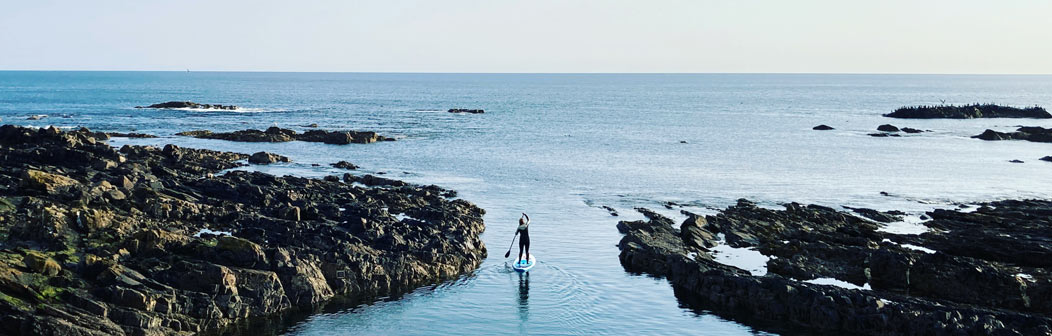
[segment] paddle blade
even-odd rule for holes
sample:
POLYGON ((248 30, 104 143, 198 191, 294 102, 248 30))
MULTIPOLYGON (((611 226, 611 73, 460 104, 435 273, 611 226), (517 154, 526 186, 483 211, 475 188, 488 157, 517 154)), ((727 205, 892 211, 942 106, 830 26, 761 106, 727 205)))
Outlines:
POLYGON ((507 252, 506 253, 504 257, 507 258, 510 256, 510 250, 507 252))

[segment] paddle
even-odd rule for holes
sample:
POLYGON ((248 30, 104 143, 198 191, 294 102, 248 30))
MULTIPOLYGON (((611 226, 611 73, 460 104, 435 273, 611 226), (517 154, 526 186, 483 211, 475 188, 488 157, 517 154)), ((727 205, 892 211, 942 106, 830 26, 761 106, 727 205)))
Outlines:
POLYGON ((515 236, 513 236, 513 239, 509 248, 504 257, 507 258, 511 255, 510 254, 511 250, 514 245, 515 239, 517 236, 518 233, 517 230, 515 236))

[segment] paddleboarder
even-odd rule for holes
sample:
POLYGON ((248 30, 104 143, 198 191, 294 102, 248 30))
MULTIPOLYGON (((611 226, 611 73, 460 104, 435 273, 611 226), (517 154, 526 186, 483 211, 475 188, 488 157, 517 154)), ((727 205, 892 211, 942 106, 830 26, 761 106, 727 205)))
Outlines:
POLYGON ((528 228, 530 221, 529 216, 522 212, 522 215, 519 219, 519 225, 516 232, 516 235, 522 235, 519 239, 519 256, 517 262, 521 260, 524 256, 529 256, 530 238, 528 228))

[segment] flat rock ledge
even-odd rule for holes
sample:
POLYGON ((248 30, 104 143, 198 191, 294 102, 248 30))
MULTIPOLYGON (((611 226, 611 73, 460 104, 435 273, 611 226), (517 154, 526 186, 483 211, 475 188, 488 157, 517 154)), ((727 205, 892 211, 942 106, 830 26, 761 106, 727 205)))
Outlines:
POLYGON ((199 130, 176 133, 176 135, 207 139, 214 139, 241 142, 283 142, 296 141, 317 142, 342 145, 354 143, 365 144, 380 141, 394 141, 395 139, 378 135, 377 133, 369 131, 338 131, 310 130, 303 133, 298 133, 293 130, 276 127, 271 127, 264 131, 252 129, 231 132, 217 133, 206 130, 199 130))
POLYGON ((928 232, 918 235, 903 235, 877 231, 883 224, 857 217, 849 213, 815 205, 787 204, 784 210, 767 210, 745 200, 741 200, 714 217, 692 215, 677 228, 671 220, 643 208, 647 221, 621 221, 617 228, 625 235, 619 244, 621 263, 627 271, 647 273, 669 279, 681 301, 697 309, 705 310, 761 328, 775 331, 873 335, 1047 335, 1052 333, 1052 273, 1052 201, 1003 201, 985 204, 971 213, 943 210, 929 211, 928 232), (760 275, 715 261, 712 251, 718 245, 753 249, 768 257, 766 274, 760 275), (854 286, 824 285, 801 281, 832 278, 854 286))
POLYGON ((398 294, 426 285, 452 279, 477 268, 487 253, 479 235, 483 230, 483 210, 465 201, 447 198, 456 193, 433 186, 418 186, 381 178, 344 176, 348 179, 377 187, 363 187, 331 176, 321 180, 241 171, 219 172, 239 165, 249 155, 178 147, 125 146, 118 150, 93 137, 89 130, 64 132, 55 128, 35 129, 6 125, 0 131, 0 335, 182 335, 242 332, 251 321, 268 321, 294 311, 312 309, 333 298, 365 299, 398 294))
POLYGON ((1044 108, 1037 106, 1021 108, 991 104, 973 104, 971 105, 958 106, 952 105, 924 106, 913 106, 900 108, 891 113, 883 115, 886 117, 913 119, 934 119, 938 118, 947 119, 997 118, 1030 118, 1047 119, 1052 117, 1044 108))

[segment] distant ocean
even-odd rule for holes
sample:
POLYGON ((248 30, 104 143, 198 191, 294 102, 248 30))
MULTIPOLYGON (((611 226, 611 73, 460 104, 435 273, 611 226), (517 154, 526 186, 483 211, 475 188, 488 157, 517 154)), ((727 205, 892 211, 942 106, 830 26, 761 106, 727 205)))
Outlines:
POLYGON ((450 188, 487 211, 485 240, 491 256, 478 271, 453 282, 352 307, 333 307, 291 324, 283 332, 306 335, 371 334, 681 334, 737 335, 763 333, 709 313, 684 307, 665 280, 625 273, 618 261, 616 222, 642 217, 632 209, 645 206, 682 221, 680 210, 709 214, 744 197, 770 207, 786 202, 903 210, 915 214, 935 208, 956 208, 965 203, 1010 198, 1052 198, 1052 163, 1037 160, 1052 153, 1052 145, 1017 141, 984 141, 968 138, 987 129, 1009 130, 1021 125, 1052 127, 1052 121, 1023 119, 899 120, 880 116, 904 105, 987 102, 1011 105, 1052 107, 1052 76, 928 75, 605 74, 395 74, 165 72, 0 72, 0 116, 2 123, 31 126, 88 127, 94 130, 151 133, 160 139, 113 139, 113 144, 167 144, 250 153, 263 150, 289 156, 295 163, 259 168, 269 173, 320 176, 338 172, 327 165, 343 159, 360 166, 363 172, 450 188), (316 143, 238 143, 173 136, 176 132, 199 129, 225 131, 276 126, 300 130, 312 122, 324 129, 372 130, 400 140, 366 145, 333 146, 316 143), (506 269, 502 255, 511 239, 520 211, 532 215, 533 250, 540 262, 526 279, 506 269), (242 111, 146 110, 132 107, 173 100, 242 105, 242 111), (932 131, 898 138, 877 138, 866 135, 883 123, 932 131), (485 114, 451 114, 449 108, 485 108, 485 114), (831 131, 812 131, 819 123, 837 128, 831 131), (621 215, 615 218, 600 206, 614 207, 621 215), (48 115, 41 120, 26 120, 31 115, 48 115))

